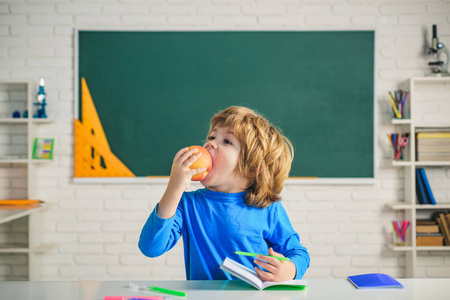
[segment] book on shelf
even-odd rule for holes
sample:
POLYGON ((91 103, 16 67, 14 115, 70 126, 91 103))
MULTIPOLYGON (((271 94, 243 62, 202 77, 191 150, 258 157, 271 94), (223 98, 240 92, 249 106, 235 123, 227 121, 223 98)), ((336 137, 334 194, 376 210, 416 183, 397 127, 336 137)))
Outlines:
POLYGON ((447 139, 444 141, 440 139, 427 139, 425 140, 420 140, 417 144, 417 149, 418 153, 449 153, 450 151, 450 139, 447 139))
POLYGON ((425 170, 422 168, 416 168, 416 191, 417 199, 419 204, 429 204, 436 205, 436 203, 433 192, 432 192, 425 170))
POLYGON ((363 274, 359 275, 349 276, 347 278, 355 287, 359 289, 382 288, 403 288, 404 286, 388 274, 378 273, 372 273, 368 274, 363 274))
POLYGON ((431 219, 420 219, 416 220, 416 246, 443 246, 443 235, 441 232, 441 228, 439 225, 435 214, 433 214, 431 219))
POLYGON ((416 130, 414 130, 418 133, 425 132, 450 132, 450 127, 416 127, 416 130))
POLYGON ((442 233, 417 233, 416 236, 416 245, 419 246, 443 246, 443 237, 442 233))
POLYGON ((436 202, 432 191, 424 168, 419 168, 420 179, 422 180, 425 188, 425 192, 427 199, 427 201, 429 204, 436 205, 436 202))
POLYGON ((439 225, 416 225, 416 232, 419 233, 439 233, 439 225))
POLYGON ((437 225, 437 222, 435 220, 431 219, 418 219, 417 218, 416 223, 417 226, 422 225, 437 225))
POLYGON ((450 153, 418 153, 417 156, 417 161, 450 161, 450 153))
POLYGON ((416 129, 416 155, 418 161, 450 161, 450 129, 446 128, 442 128, 440 131, 434 128, 429 128, 429 130, 421 129, 416 129))
POLYGON ((426 141, 427 139, 446 140, 450 140, 450 132, 419 132, 417 133, 417 137, 419 140, 423 140, 422 139, 426 141))
POLYGON ((447 219, 447 215, 449 215, 448 213, 446 214, 443 212, 436 212, 431 215, 435 218, 438 223, 444 239, 445 245, 450 246, 450 225, 447 219))
POLYGON ((420 178, 422 177, 418 168, 415 170, 416 174, 416 190, 417 202, 420 204, 429 204, 427 198, 425 190, 425 188, 423 180, 420 178))
POLYGON ((220 269, 236 277, 253 286, 259 290, 263 290, 267 288, 276 286, 285 289, 293 289, 302 290, 306 288, 306 280, 293 280, 278 282, 266 281, 262 281, 258 276, 256 272, 237 262, 227 257, 221 264, 220 269))

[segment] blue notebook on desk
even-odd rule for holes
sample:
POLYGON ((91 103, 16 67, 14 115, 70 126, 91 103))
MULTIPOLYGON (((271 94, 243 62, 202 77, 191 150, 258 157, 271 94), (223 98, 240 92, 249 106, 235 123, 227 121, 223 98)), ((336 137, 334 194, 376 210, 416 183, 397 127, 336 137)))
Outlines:
POLYGON ((392 277, 390 275, 379 273, 372 273, 368 274, 365 274, 350 276, 347 278, 356 288, 360 289, 383 288, 403 288, 404 286, 392 277))

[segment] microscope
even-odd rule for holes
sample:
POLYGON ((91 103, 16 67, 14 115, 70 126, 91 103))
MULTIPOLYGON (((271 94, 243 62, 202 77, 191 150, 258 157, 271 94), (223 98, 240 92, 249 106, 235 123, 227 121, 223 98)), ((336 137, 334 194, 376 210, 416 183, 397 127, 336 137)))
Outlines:
POLYGON ((39 83, 39 90, 37 96, 37 101, 33 104, 39 107, 38 108, 37 113, 33 115, 33 118, 47 118, 46 111, 45 112, 46 100, 46 95, 44 89, 44 87, 45 83, 44 78, 40 78, 39 83))
POLYGON ((448 65, 450 56, 449 52, 446 46, 441 42, 440 43, 437 34, 437 24, 432 26, 433 31, 432 44, 430 49, 429 47, 429 54, 433 54, 433 56, 436 61, 429 62, 428 65, 433 67, 432 72, 429 76, 434 76, 438 77, 445 76, 450 76, 448 69, 448 65), (444 52, 446 56, 446 62, 440 60, 440 55, 444 52))

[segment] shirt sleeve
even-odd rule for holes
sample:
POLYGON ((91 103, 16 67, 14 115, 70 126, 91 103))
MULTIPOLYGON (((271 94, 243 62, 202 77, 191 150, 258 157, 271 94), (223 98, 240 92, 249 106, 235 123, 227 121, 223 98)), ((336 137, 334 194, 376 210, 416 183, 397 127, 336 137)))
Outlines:
POLYGON ((156 214, 157 206, 154 209, 147 220, 141 232, 138 246, 142 253, 149 257, 158 257, 174 247, 181 236, 182 223, 181 210, 179 205, 175 214, 172 218, 166 219, 162 219, 156 214))
POLYGON ((273 229, 269 238, 269 246, 273 248, 274 251, 284 255, 284 256, 289 258, 296 266, 296 275, 294 279, 302 279, 306 271, 310 264, 310 258, 306 248, 301 245, 299 235, 293 228, 285 209, 278 201, 274 206, 274 210, 271 216, 271 227, 273 229))

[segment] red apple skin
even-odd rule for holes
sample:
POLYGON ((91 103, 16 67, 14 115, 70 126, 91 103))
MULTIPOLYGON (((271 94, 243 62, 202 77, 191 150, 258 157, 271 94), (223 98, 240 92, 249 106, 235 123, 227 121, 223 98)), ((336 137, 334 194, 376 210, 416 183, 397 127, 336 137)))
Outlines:
POLYGON ((194 181, 200 181, 206 178, 212 167, 212 158, 210 153, 204 147, 193 145, 195 146, 190 146, 188 149, 196 148, 198 151, 202 153, 202 154, 190 167, 190 169, 206 168, 207 169, 205 172, 197 174, 192 176, 191 180, 194 181))

